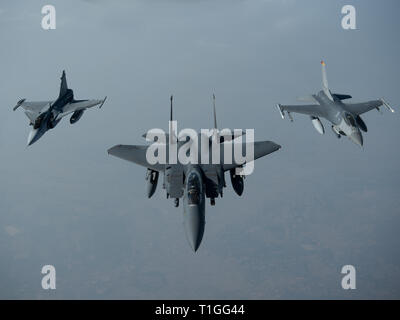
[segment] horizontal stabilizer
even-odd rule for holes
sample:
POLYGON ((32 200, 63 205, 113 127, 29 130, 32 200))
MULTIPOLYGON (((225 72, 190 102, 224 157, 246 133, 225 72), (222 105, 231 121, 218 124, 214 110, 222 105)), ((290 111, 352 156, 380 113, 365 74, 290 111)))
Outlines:
MULTIPOLYGON (((147 139, 147 134, 149 133, 145 133, 141 135, 143 136, 142 137, 146 139, 146 141, 151 142, 155 142, 155 141, 151 139, 147 139)), ((165 143, 168 143, 169 141, 169 135, 168 133, 164 133, 165 137, 165 143)))
MULTIPOLYGON (((243 131, 236 136, 234 135, 234 131, 232 135, 220 135, 224 133, 219 132, 219 139, 220 143, 222 143, 228 141, 232 141, 237 138, 246 134, 246 132, 245 130, 241 130, 243 131)), ((154 141, 150 139, 147 139, 147 133, 143 133, 145 134, 142 134, 142 137, 146 139, 146 141, 153 143, 154 141)), ((165 143, 169 143, 169 135, 168 133, 164 133, 165 137, 165 143)), ((178 136, 178 140, 181 141, 182 137, 183 136, 178 136)), ((211 142, 213 138, 213 136, 210 136, 209 138, 211 142)), ((198 138, 199 140, 200 138, 200 133, 198 138)))
MULTIPOLYGON (((245 130, 241 130, 241 132, 237 132, 236 135, 234 131, 229 132, 225 132, 229 134, 223 134, 225 133, 224 130, 218 131, 218 129, 216 129, 217 131, 216 139, 219 139, 219 143, 222 143, 235 140, 235 139, 245 135, 246 133, 246 131, 245 130)), ((215 135, 210 135, 209 138, 210 142, 212 142, 214 138, 215 140, 215 135)))
POLYGON ((334 93, 333 96, 340 100, 342 100, 351 99, 352 97, 351 95, 343 94, 334 93))
MULTIPOLYGON (((253 149, 254 147, 254 160, 255 160, 262 157, 274 152, 280 149, 282 147, 281 146, 271 141, 257 141, 259 142, 254 142, 253 149)), ((225 171, 242 166, 240 165, 235 163, 234 159, 234 155, 232 152, 232 158, 230 159, 233 159, 232 163, 226 163, 222 162, 223 170, 225 171)), ((248 143, 244 142, 242 144, 242 150, 247 150, 248 146, 247 148, 248 143)), ((221 155, 225 156, 224 151, 223 153, 221 149, 221 155)))
POLYGON ((108 154, 109 154, 127 161, 135 163, 144 167, 149 168, 156 171, 160 171, 164 170, 165 166, 158 163, 154 164, 150 164, 147 160, 146 151, 147 153, 148 146, 132 145, 117 145, 107 150, 108 154))
POLYGON ((240 134, 236 135, 234 133, 231 135, 221 135, 220 138, 220 143, 226 142, 228 141, 232 141, 241 136, 245 135, 246 133, 246 131, 245 130, 241 130, 240 134))

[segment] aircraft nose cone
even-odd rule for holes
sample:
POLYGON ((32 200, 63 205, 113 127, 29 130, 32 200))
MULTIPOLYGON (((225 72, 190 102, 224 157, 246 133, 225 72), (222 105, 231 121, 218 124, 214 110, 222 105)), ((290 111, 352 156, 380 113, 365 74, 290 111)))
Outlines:
POLYGON ((27 142, 27 146, 29 146, 34 143, 37 139, 38 130, 32 129, 29 134, 27 142))
POLYGON ((363 139, 361 133, 358 131, 353 132, 350 136, 350 138, 353 142, 361 147, 363 146, 363 139))
POLYGON ((186 234, 189 244, 194 252, 197 251, 201 243, 203 237, 204 231, 205 219, 198 205, 194 206, 188 206, 187 211, 185 214, 184 222, 186 234))
POLYGON ((28 138, 28 142, 27 143, 29 147, 31 145, 41 138, 46 131, 46 128, 43 126, 37 129, 33 129, 33 127, 31 131, 29 134, 28 138))

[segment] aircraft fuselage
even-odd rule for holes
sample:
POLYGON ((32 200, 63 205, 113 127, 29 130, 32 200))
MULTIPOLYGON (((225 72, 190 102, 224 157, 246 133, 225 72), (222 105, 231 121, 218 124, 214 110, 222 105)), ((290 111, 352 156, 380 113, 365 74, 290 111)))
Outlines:
POLYGON ((39 115, 33 124, 33 127, 28 137, 28 146, 32 144, 41 138, 44 134, 44 133, 50 129, 52 129, 59 123, 61 119, 57 119, 57 117, 62 111, 64 106, 73 101, 73 91, 69 88, 64 95, 60 97, 50 106, 48 110, 39 115))
POLYGON ((351 141, 360 146, 364 145, 363 144, 363 138, 361 132, 359 128, 359 122, 356 120, 357 116, 346 110, 345 104, 333 94, 333 101, 329 99, 325 92, 321 90, 317 95, 313 95, 314 99, 322 106, 323 106, 325 111, 324 118, 331 122, 333 127, 334 131, 341 135, 347 136, 351 141))
POLYGON ((185 230, 187 239, 192 249, 196 252, 199 247, 203 237, 205 226, 205 186, 203 182, 203 174, 200 167, 196 166, 190 166, 186 172, 183 200, 183 217, 185 230))

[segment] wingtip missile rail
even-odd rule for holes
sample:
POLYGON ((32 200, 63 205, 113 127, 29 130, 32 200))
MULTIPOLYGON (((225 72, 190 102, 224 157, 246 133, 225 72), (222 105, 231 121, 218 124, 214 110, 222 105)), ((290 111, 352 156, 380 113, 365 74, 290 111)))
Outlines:
POLYGON ((380 99, 382 103, 387 109, 393 113, 396 111, 383 99, 385 98, 382 98, 380 99))
POLYGON ((276 106, 280 114, 282 119, 286 118, 285 117, 284 112, 282 109, 280 104, 276 104, 276 106))
POLYGON ((14 106, 13 111, 17 110, 25 101, 26 99, 24 98, 22 99, 20 99, 17 103, 15 107, 14 106))

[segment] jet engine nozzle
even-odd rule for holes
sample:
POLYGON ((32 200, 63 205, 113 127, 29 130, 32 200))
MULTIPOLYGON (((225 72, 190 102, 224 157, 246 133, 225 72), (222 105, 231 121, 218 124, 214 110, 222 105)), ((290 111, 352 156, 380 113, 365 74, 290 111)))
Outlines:
POLYGON ((321 122, 318 117, 311 116, 312 123, 314 127, 317 130, 318 134, 319 132, 322 136, 325 132, 324 128, 321 122))
POLYGON ((230 170, 230 176, 232 185, 235 192, 240 196, 243 194, 244 188, 244 180, 242 176, 240 175, 236 175, 235 170, 235 168, 234 168, 230 170))
POLYGON ((147 188, 147 194, 148 198, 151 198, 155 192, 156 190, 157 184, 158 182, 159 172, 149 169, 148 169, 146 174, 147 188))
POLYGON ((84 112, 84 110, 79 110, 75 111, 72 115, 70 119, 70 124, 73 124, 77 122, 82 116, 84 112))

